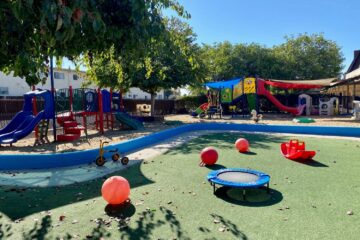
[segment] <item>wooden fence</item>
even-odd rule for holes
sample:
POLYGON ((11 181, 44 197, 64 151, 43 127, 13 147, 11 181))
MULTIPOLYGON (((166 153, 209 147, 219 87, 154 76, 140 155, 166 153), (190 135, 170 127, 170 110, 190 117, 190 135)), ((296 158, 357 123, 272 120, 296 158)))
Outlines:
MULTIPOLYGON (((18 112, 21 111, 24 103, 24 99, 0 99, 0 121, 9 120, 18 112)), ((175 113, 175 100, 155 100, 155 114, 160 115, 175 113)), ((124 99, 125 110, 130 113, 136 113, 136 104, 146 104, 150 105, 152 101, 148 100, 128 99, 124 99)), ((42 109, 44 104, 45 103, 41 100, 37 101, 37 105, 38 109, 42 109)))

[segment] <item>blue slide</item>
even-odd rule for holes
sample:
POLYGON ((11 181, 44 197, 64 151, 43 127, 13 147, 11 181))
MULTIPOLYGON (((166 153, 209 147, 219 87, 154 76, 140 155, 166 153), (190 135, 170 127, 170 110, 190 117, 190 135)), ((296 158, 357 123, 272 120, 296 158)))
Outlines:
POLYGON ((23 122, 25 118, 32 115, 32 112, 26 111, 19 111, 8 124, 2 129, 0 129, 0 135, 12 132, 12 131, 16 130, 16 129, 19 125, 19 124, 23 122))
POLYGON ((128 114, 123 112, 117 112, 115 115, 116 120, 126 125, 132 129, 136 129, 135 130, 139 129, 143 129, 144 127, 141 121, 135 119, 128 114))
POLYGON ((0 130, 0 144, 8 144, 12 143, 17 142, 17 140, 21 139, 27 136, 32 133, 32 132, 38 124, 43 118, 44 114, 44 111, 41 111, 40 113, 35 116, 31 114, 28 115, 24 114, 19 114, 23 112, 21 112, 14 117, 12 121, 4 128, 0 130), (14 125, 15 129, 12 129, 14 125))
POLYGON ((24 94, 24 103, 23 110, 17 113, 11 121, 2 129, 0 129, 0 144, 12 144, 25 137, 32 133, 32 132, 37 126, 41 120, 45 119, 49 119, 53 117, 54 113, 54 104, 52 94, 49 90, 39 90, 41 89, 33 91, 24 94), (44 110, 40 112, 35 116, 32 110, 32 99, 35 97, 42 97, 45 101, 44 110))

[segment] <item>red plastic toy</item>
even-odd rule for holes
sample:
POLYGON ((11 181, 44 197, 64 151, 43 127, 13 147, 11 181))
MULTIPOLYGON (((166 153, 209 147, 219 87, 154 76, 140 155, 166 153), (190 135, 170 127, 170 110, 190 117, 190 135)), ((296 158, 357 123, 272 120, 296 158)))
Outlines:
POLYGON ((124 202, 129 198, 130 192, 130 186, 128 181, 124 178, 120 176, 113 176, 109 178, 103 183, 101 190, 102 196, 109 204, 115 205, 120 204, 124 202))
POLYGON ((285 157, 292 160, 310 160, 315 156, 316 152, 314 151, 306 151, 305 148, 305 142, 297 140, 298 139, 295 139, 291 140, 287 143, 282 143, 281 146, 281 151, 284 156, 285 157))
POLYGON ((202 150, 200 154, 201 159, 200 166, 210 165, 214 165, 218 159, 218 154, 216 150, 212 147, 207 147, 202 150))
POLYGON ((237 148, 240 153, 245 153, 249 151, 249 142, 244 138, 239 138, 235 143, 235 147, 237 148))

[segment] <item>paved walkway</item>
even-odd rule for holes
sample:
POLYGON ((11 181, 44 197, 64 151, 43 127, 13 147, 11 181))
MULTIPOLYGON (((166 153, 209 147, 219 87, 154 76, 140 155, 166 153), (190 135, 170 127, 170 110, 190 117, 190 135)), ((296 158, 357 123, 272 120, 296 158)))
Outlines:
MULTIPOLYGON (((35 170, 19 172, 20 171, 4 172, 0 172, 0 185, 23 187, 45 187, 66 185, 95 179, 129 167, 135 164, 140 164, 142 161, 151 159, 159 155, 164 153, 173 147, 178 146, 202 135, 212 133, 219 133, 224 131, 201 131, 197 132, 186 133, 176 137, 168 139, 160 143, 143 149, 127 155, 130 160, 128 165, 124 166, 119 162, 107 161, 103 167, 98 167, 95 163, 93 164, 45 170, 35 170)), ((338 138, 355 140, 360 141, 360 138, 340 137, 309 135, 281 134, 272 133, 270 135, 289 136, 301 136, 323 138, 338 138)), ((258 134, 253 132, 245 132, 249 134, 258 134)), ((263 134, 269 134, 271 133, 260 133, 263 134)), ((235 130, 234 133, 238 133, 235 130)))

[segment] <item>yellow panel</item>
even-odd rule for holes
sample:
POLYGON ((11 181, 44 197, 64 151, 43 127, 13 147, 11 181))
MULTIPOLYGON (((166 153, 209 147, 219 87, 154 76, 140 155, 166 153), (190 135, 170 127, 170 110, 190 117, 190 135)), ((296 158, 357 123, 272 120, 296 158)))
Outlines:
POLYGON ((235 99, 239 97, 243 94, 243 81, 240 81, 239 83, 233 86, 233 99, 235 99))
POLYGON ((245 78, 244 81, 244 94, 256 93, 256 78, 245 78))

